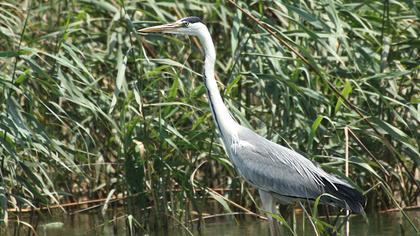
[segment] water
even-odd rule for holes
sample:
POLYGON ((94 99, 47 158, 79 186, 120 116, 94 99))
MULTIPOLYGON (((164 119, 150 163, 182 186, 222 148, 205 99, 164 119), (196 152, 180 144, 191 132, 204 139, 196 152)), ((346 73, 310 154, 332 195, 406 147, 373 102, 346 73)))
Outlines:
MULTIPOLYGON (((99 214, 78 214, 70 217, 48 218, 42 220, 37 229, 40 236, 82 236, 105 235, 109 236, 118 235, 126 235, 127 231, 123 216, 115 219, 116 224, 111 223, 107 224, 102 223, 105 221, 99 214)), ((362 216, 354 216, 350 218, 350 235, 365 236, 381 236, 416 235, 415 231, 403 217, 397 212, 368 215, 369 223, 364 220, 362 216)), ((235 236, 256 235, 260 236, 269 235, 268 222, 247 216, 242 217, 238 220, 232 217, 221 217, 206 221, 200 235, 205 236, 214 236, 218 235, 235 236)), ((309 223, 302 225, 302 216, 297 214, 296 218, 297 220, 296 229, 297 235, 314 235, 313 231, 309 223)), ((167 232, 153 232, 148 235, 152 236, 171 235, 178 236, 191 235, 185 230, 180 227, 171 229, 167 232)), ((420 227, 420 210, 406 211, 418 229, 420 227)), ((283 226, 283 232, 287 235, 292 235, 286 231, 283 226)), ((193 235, 198 235, 197 231, 192 230, 193 235)))

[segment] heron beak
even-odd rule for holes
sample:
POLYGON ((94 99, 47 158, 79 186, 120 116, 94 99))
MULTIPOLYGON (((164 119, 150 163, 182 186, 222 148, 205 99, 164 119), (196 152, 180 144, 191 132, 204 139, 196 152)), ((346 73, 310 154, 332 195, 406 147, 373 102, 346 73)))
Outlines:
POLYGON ((144 33, 155 32, 170 32, 175 30, 181 27, 182 25, 182 23, 176 22, 172 23, 166 24, 150 27, 144 28, 143 29, 139 29, 138 32, 144 33))

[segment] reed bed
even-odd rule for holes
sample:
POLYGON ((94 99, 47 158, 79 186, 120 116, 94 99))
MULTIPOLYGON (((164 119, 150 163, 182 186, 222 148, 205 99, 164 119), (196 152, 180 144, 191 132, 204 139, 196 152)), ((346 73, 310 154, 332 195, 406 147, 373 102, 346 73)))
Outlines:
POLYGON ((193 15, 202 17, 212 33, 217 49, 217 76, 226 102, 237 120, 269 139, 303 153, 330 172, 343 176, 344 171, 345 129, 349 134, 350 179, 364 191, 368 200, 366 212, 419 205, 420 110, 419 1, 348 1, 344 0, 248 1, 209 1, 153 1, 129 0, 107 1, 93 0, 71 1, 7 1, 0 2, 0 206, 1 232, 17 225, 31 229, 31 221, 22 221, 23 211, 103 198, 103 212, 115 202, 123 206, 128 225, 143 231, 180 224, 189 229, 193 220, 213 211, 206 204, 208 197, 216 200, 226 212, 240 211, 259 212, 256 191, 237 176, 218 139, 206 98, 201 76, 203 60, 197 39, 168 35, 138 35, 136 29, 193 15))

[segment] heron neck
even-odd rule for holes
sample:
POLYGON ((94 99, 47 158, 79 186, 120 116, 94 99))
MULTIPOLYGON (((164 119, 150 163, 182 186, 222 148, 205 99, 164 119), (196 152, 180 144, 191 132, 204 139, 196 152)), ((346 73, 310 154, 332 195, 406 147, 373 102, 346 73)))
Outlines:
POLYGON ((214 74, 214 69, 215 65, 216 55, 215 49, 210 34, 207 29, 198 36, 204 48, 205 54, 204 68, 205 86, 206 88, 210 106, 214 120, 223 138, 228 134, 232 134, 236 129, 238 127, 238 123, 233 119, 229 111, 225 105, 222 98, 217 85, 214 74))

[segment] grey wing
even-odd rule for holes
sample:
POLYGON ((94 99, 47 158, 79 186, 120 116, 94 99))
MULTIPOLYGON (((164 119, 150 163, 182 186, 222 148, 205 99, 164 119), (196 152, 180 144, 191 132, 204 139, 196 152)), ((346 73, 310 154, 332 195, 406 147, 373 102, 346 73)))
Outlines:
POLYGON ((334 176, 330 175, 312 163, 312 162, 301 155, 287 148, 272 142, 256 134, 247 128, 242 128, 238 135, 239 141, 231 146, 231 154, 234 164, 244 178, 253 185, 262 190, 280 195, 287 198, 314 199, 324 192, 327 184, 329 188, 336 188, 335 184, 344 185, 350 187, 349 185, 334 176))

